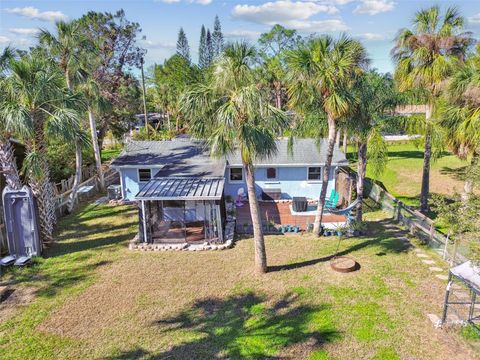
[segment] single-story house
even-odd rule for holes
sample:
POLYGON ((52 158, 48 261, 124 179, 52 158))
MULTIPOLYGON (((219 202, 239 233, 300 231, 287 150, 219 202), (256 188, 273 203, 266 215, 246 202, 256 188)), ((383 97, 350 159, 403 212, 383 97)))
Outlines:
MULTIPOLYGON (((205 143, 187 138, 177 138, 172 140, 162 141, 132 141, 126 144, 124 151, 111 164, 120 174, 122 199, 139 202, 140 224, 140 240, 148 242, 188 242, 203 241, 222 242, 226 217, 225 204, 225 196, 235 199, 246 199, 247 189, 240 154, 236 153, 221 159, 212 158, 205 143)), ((255 162, 255 173, 257 198, 266 204, 266 208, 272 208, 272 204, 284 204, 282 210, 279 205, 273 210, 262 210, 262 216, 265 221, 280 223, 293 197, 303 197, 313 201, 318 199, 322 185, 322 178, 326 155, 327 141, 319 142, 312 139, 299 139, 294 141, 293 150, 289 151, 287 139, 278 139, 277 144, 277 152, 270 157, 255 162)), ((348 165, 345 155, 335 146, 329 180, 327 194, 335 188, 337 169, 348 165)), ((242 221, 248 221, 249 215, 248 205, 242 207, 239 215, 242 221)))

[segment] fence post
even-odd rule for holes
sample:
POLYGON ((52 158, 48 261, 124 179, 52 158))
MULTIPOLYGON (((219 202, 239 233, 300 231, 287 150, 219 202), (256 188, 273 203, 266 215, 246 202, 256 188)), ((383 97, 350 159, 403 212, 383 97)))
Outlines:
POLYGON ((397 216, 396 221, 400 223, 402 219, 402 215, 401 215, 403 204, 402 202, 398 202, 397 211, 397 216))

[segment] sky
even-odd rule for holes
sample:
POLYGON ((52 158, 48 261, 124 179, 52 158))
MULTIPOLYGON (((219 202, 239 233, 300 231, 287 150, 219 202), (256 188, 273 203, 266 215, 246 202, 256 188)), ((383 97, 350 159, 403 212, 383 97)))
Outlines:
POLYGON ((296 30, 303 35, 328 33, 335 37, 344 32, 361 40, 364 44, 372 61, 372 66, 382 72, 390 72, 394 69, 390 54, 394 38, 399 29, 411 26, 412 18, 417 10, 437 4, 444 8, 452 5, 457 6, 466 20, 466 30, 472 32, 476 38, 480 38, 480 0, 447 1, 413 0, 277 0, 266 1, 248 0, 70 0, 43 1, 0 0, 0 50, 10 44, 17 48, 26 49, 36 43, 36 35, 39 28, 54 30, 55 21, 75 19, 90 10, 113 12, 123 7, 128 20, 138 22, 142 29, 143 40, 139 41, 140 46, 147 49, 146 64, 161 63, 174 53, 179 28, 183 27, 187 35, 191 50, 192 58, 196 61, 201 25, 212 28, 215 15, 219 16, 224 34, 227 40, 245 39, 254 43, 260 34, 267 31, 276 23, 296 30))

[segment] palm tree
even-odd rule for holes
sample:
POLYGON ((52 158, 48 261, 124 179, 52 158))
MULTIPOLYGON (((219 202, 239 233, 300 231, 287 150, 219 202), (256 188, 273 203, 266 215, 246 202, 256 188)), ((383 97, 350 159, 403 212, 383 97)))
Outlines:
POLYGON ((38 205, 41 235, 44 242, 53 241, 52 234, 56 219, 55 212, 55 191, 50 180, 46 154, 46 136, 60 136, 67 141, 72 139, 79 129, 78 114, 73 108, 74 103, 78 102, 78 98, 65 88, 63 76, 56 67, 52 67, 50 62, 38 56, 25 56, 20 59, 11 62, 8 75, 2 82, 4 97, 0 111, 0 117, 4 119, 4 126, 6 130, 19 136, 26 145, 27 155, 24 161, 24 169, 38 205))
MULTIPOLYGON (((79 65, 82 51, 87 51, 90 44, 80 29, 80 24, 77 22, 68 22, 60 21, 56 23, 56 35, 46 30, 41 30, 39 37, 40 43, 45 46, 50 56, 56 59, 60 68, 63 72, 65 77, 66 85, 69 90, 73 90, 73 80, 81 71, 79 65)), ((76 201, 78 188, 82 180, 82 168, 83 164, 82 153, 82 146, 81 133, 75 141, 75 173, 73 186, 71 190, 67 207, 69 212, 72 211, 76 201)))
POLYGON ((95 163, 99 182, 101 189, 105 190, 105 183, 103 170, 101 160, 100 146, 99 146, 97 129, 95 119, 95 111, 104 109, 108 106, 103 98, 102 98, 100 89, 98 85, 91 76, 87 76, 87 78, 81 83, 77 87, 78 92, 82 95, 87 108, 87 110, 91 135, 91 141, 93 146, 95 163))
POLYGON ((368 63, 365 50, 359 42, 343 36, 336 40, 329 36, 322 36, 311 39, 307 44, 302 44, 296 49, 287 53, 287 62, 289 69, 289 86, 288 91, 291 105, 300 114, 313 111, 319 111, 325 113, 328 126, 328 143, 325 166, 323 171, 322 186, 314 226, 314 234, 321 235, 321 224, 326 194, 337 130, 337 123, 342 116, 346 115, 354 101, 351 90, 354 78, 361 73, 368 63))
POLYGON ((444 89, 445 82, 451 75, 455 64, 459 61, 463 61, 468 47, 472 44, 471 34, 462 32, 464 21, 455 7, 447 8, 444 14, 441 14, 438 5, 416 12, 413 23, 413 29, 402 29, 396 37, 396 44, 392 51, 392 57, 396 63, 395 78, 401 91, 420 89, 426 96, 426 105, 424 145, 424 159, 420 200, 420 210, 425 213, 428 209, 430 162, 432 154, 432 134, 435 121, 433 117, 436 104, 444 89))
POLYGON ((212 155, 220 157, 239 151, 241 155, 247 186, 250 209, 254 233, 255 259, 255 269, 257 273, 265 273, 267 269, 266 253, 258 202, 255 189, 254 162, 258 159, 269 156, 276 151, 275 134, 286 126, 287 118, 283 112, 270 104, 268 93, 258 85, 251 66, 255 57, 255 49, 244 42, 232 44, 226 48, 223 55, 213 63, 213 75, 203 84, 194 85, 182 97, 181 101, 183 113, 190 119, 190 125, 192 133, 206 140, 211 149, 212 155))
POLYGON ((349 116, 354 120, 347 122, 350 132, 357 143, 357 150, 358 158, 357 171, 358 175, 357 182, 357 199, 360 200, 357 208, 356 221, 362 221, 362 204, 367 165, 367 160, 371 164, 374 175, 378 175, 384 170, 388 157, 388 149, 380 131, 387 112, 393 111, 397 103, 397 96, 394 86, 393 79, 388 75, 380 75, 376 71, 372 70, 362 76, 356 81, 354 89, 355 93, 356 101, 349 116))
MULTIPOLYGON (((6 125, 2 118, 2 122, 0 125, 0 165, 7 184, 11 189, 19 189, 22 185, 14 154, 14 150, 10 138, 11 138, 10 134, 6 129, 6 125)), ((14 49, 10 47, 6 47, 0 56, 0 87, 3 88, 2 82, 4 79, 8 70, 10 62, 15 59, 15 53, 14 49)), ((0 110, 6 100, 4 92, 0 92, 0 110)))
MULTIPOLYGON (((449 83, 446 99, 448 104, 444 109, 441 124, 448 134, 447 139, 448 146, 459 158, 464 159, 471 157, 470 171, 475 171, 479 164, 480 158, 480 45, 477 45, 476 53, 472 54, 467 60, 464 65, 459 67, 452 77, 449 83)), ((474 183, 474 177, 471 173, 465 181, 463 199, 467 200, 472 192, 474 183)))

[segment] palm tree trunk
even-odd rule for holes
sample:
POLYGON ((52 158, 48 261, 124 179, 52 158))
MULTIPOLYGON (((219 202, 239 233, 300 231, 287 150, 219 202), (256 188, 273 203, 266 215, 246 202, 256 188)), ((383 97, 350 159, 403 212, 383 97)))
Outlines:
POLYGON ((328 136, 328 145, 325 165, 323 171, 322 186, 318 205, 314 223, 314 227, 313 232, 319 237, 321 233, 321 225, 327 190, 329 180, 329 176, 333 154, 336 136, 336 123, 334 118, 329 114, 328 117, 328 125, 329 129, 328 136))
POLYGON ((244 166, 246 177, 247 190, 251 216, 253 227, 255 257, 255 273, 262 274, 267 272, 267 260, 262 225, 259 204, 256 197, 255 184, 254 169, 252 164, 244 162, 244 166))
MULTIPOLYGON (((75 203, 77 199, 77 195, 78 187, 81 182, 82 172, 82 161, 83 163, 82 154, 81 144, 79 140, 80 139, 76 139, 75 144, 75 155, 76 159, 75 166, 75 174, 73 186, 71 191, 67 205, 67 211, 70 212, 74 209, 75 203)), ((67 88, 72 91, 69 68, 67 66, 65 69, 65 76, 67 88)))
POLYGON ((348 141, 347 132, 345 129, 343 136, 344 134, 343 141, 343 148, 344 154, 347 154, 347 143, 348 141))
POLYGON ((12 144, 8 138, 2 138, 0 142, 0 163, 4 177, 5 177, 6 183, 11 189, 20 189, 22 185, 14 154, 14 150, 12 144))
POLYGON ((37 167, 41 170, 37 172, 30 169, 28 172, 29 183, 36 200, 38 210, 40 230, 41 236, 43 243, 48 243, 53 241, 53 231, 56 221, 56 211, 55 200, 56 196, 54 186, 50 181, 49 169, 46 157, 45 144, 43 130, 43 122, 39 121, 34 121, 34 132, 35 142, 30 141, 26 143, 28 153, 37 152, 39 155, 37 167))
POLYGON ((427 213, 429 208, 428 204, 429 192, 429 186, 430 166, 432 147, 432 140, 431 127, 429 123, 432 115, 432 104, 427 105, 426 114, 426 118, 427 126, 425 134, 425 143, 424 158, 422 176, 422 184, 420 198, 420 211, 425 214, 427 213))
MULTIPOLYGON (((464 186, 464 191, 462 194, 462 201, 464 201, 465 202, 469 200, 470 196, 473 191, 474 182, 472 177, 468 177, 465 181, 464 186)), ((478 166, 480 159, 480 155, 479 153, 475 151, 472 156, 470 167, 473 168, 477 166, 478 166)))
POLYGON ((362 221, 363 213, 363 209, 362 205, 364 189, 364 183, 366 174, 367 158, 367 143, 362 141, 358 145, 358 167, 357 172, 358 176, 357 181, 357 198, 359 201, 357 208, 356 217, 356 221, 362 221))
POLYGON ((67 211, 70 212, 72 211, 75 205, 77 198, 78 189, 80 184, 82 180, 82 148, 80 140, 76 139, 75 144, 75 158, 76 162, 74 180, 73 186, 70 193, 68 202, 67 207, 67 211))
POLYGON ((275 104, 276 108, 281 109, 282 109, 282 89, 281 82, 277 81, 274 81, 275 95, 275 104))
POLYGON ((88 109, 89 124, 90 126, 92 141, 97 172, 101 189, 104 190, 105 188, 104 176, 102 166, 101 159, 101 155, 99 146, 98 141, 96 125, 93 113, 91 109, 88 109))

